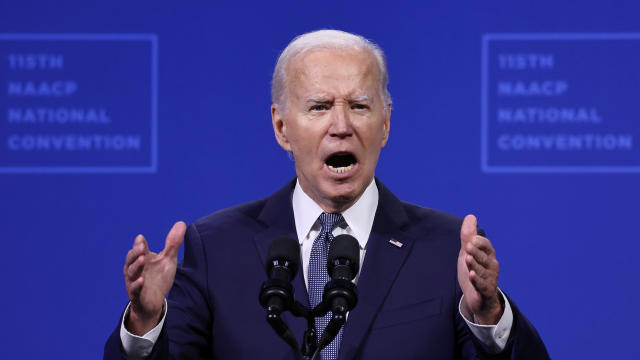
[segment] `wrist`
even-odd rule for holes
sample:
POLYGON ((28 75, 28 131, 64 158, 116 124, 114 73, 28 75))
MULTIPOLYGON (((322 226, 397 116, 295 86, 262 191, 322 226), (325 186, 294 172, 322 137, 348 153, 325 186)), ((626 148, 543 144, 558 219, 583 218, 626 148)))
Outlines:
POLYGON ((495 325, 498 323, 504 312, 504 300, 500 294, 496 294, 492 299, 487 301, 487 305, 480 311, 473 313, 473 318, 476 323, 480 325, 495 325))
POLYGON ((137 311, 135 311, 134 306, 130 306, 128 314, 125 314, 124 323, 125 321, 125 328, 131 333, 137 336, 143 336, 157 326, 160 322, 165 312, 165 306, 164 303, 159 312, 150 315, 146 315, 137 311))

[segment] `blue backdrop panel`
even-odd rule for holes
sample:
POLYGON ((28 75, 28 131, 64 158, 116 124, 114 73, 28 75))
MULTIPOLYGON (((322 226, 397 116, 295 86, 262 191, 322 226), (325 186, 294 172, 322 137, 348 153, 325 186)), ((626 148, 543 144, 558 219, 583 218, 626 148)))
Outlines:
POLYGON ((556 1, 519 2, 498 1, 461 5, 452 2, 355 4, 332 0, 324 3, 281 3, 144 2, 28 1, 0 1, 0 89, 0 139, 0 234, 5 250, 0 270, 4 278, 0 307, 2 321, 0 358, 100 358, 105 339, 115 327, 127 300, 122 273, 123 259, 137 233, 144 233, 154 250, 162 249, 165 234, 177 219, 189 222, 218 209, 269 195, 294 176, 294 164, 274 141, 269 114, 271 73, 279 52, 297 34, 321 28, 337 28, 363 35, 379 43, 387 53, 394 104, 390 141, 382 153, 377 174, 401 199, 460 215, 475 213, 494 244, 501 264, 500 286, 511 295, 540 332, 554 359, 639 358, 633 308, 640 294, 636 285, 638 243, 634 234, 640 200, 638 110, 640 41, 639 4, 619 2, 615 7, 604 1, 577 5, 556 1))
POLYGON ((640 33, 530 33, 526 34, 486 34, 483 39, 483 170, 491 172, 640 172, 640 147, 633 146, 640 130, 634 123, 640 114, 634 99, 640 91, 640 70, 633 64, 640 60, 640 33))
POLYGON ((155 172, 157 159, 157 38, 153 35, 109 34, 46 34, 5 34, 0 37, 0 53, 8 62, 1 75, 6 79, 7 91, 0 98, 6 118, 2 125, 5 146, 1 151, 3 162, 0 172, 9 173, 96 173, 155 172))

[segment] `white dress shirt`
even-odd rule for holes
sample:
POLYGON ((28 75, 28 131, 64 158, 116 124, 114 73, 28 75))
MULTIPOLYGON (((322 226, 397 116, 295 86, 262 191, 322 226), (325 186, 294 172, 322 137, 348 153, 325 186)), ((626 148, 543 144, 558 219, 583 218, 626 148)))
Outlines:
MULTIPOLYGON (((362 266, 366 252, 366 247, 373 224, 379 198, 379 192, 373 179, 356 203, 342 213, 345 223, 335 228, 333 232, 334 236, 348 234, 356 238, 360 246, 360 267, 362 266)), ((308 284, 308 268, 312 246, 315 239, 321 230, 321 225, 318 218, 323 211, 301 188, 297 181, 292 198, 292 203, 298 240, 300 244, 305 284, 308 284)), ((474 323, 466 318, 471 314, 465 307, 462 296, 459 305, 459 311, 472 333, 491 350, 497 353, 504 349, 511 330, 513 319, 512 311, 509 302, 500 290, 505 306, 504 312, 497 325, 482 325, 474 323)), ((141 359, 149 355, 160 333, 166 317, 167 305, 165 300, 165 313, 157 326, 142 337, 132 334, 125 328, 123 320, 120 331, 120 335, 123 348, 129 359, 141 359)), ((123 316, 128 316, 129 308, 128 305, 123 316)), ((353 281, 357 282, 358 277, 353 281)))

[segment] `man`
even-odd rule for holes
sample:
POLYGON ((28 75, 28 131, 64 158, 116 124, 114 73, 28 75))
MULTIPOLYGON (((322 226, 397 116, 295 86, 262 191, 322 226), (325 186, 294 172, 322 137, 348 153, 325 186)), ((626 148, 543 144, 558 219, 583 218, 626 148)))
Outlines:
MULTIPOLYGON (((264 321, 265 313, 256 299, 260 283, 265 280, 263 265, 270 240, 283 235, 298 239, 301 245, 303 275, 294 279, 295 299, 310 307, 316 304, 326 277, 326 253, 333 236, 347 232, 359 241, 362 267, 358 280, 359 301, 338 337, 322 354, 323 359, 363 359, 409 358, 466 359, 487 358, 536 359, 549 357, 534 328, 497 287, 499 265, 489 239, 479 235, 474 215, 463 219, 399 201, 374 175, 378 157, 390 134, 391 101, 387 88, 388 78, 383 54, 376 45, 359 36, 331 29, 300 35, 282 53, 274 71, 271 114, 276 140, 295 160, 297 179, 270 197, 209 215, 187 228, 183 222, 176 223, 167 236, 165 249, 157 254, 150 252, 143 236, 139 235, 126 257, 124 269, 125 282, 130 301, 122 321, 105 346, 105 357, 156 358, 294 359, 295 354, 264 321), (186 232, 185 259, 176 271, 177 253, 186 232), (168 302, 163 300, 171 287, 168 302)), ((295 335, 300 336, 307 323, 288 314, 283 316, 295 335)), ((327 321, 315 320, 320 334, 327 321)))

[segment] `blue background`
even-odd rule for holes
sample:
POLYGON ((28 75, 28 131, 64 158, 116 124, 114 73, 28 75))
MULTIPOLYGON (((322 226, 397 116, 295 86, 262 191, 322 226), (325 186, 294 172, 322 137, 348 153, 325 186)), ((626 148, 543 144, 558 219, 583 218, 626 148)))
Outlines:
MULTIPOLYGON (((103 343, 116 325, 127 300, 122 273, 125 254, 137 233, 146 234, 152 249, 161 250, 167 230, 177 220, 191 222, 215 210, 271 194, 294 175, 294 165, 273 139, 269 111, 269 82, 277 55, 295 35, 320 28, 337 28, 357 33, 377 41, 387 53, 394 104, 390 140, 381 157, 376 174, 402 199, 459 215, 475 212, 495 246, 501 265, 500 286, 512 297, 538 329, 554 359, 640 358, 635 322, 638 287, 637 205, 640 201, 637 174, 484 174, 480 166, 481 37, 484 33, 563 32, 640 32, 639 5, 605 2, 594 3, 493 1, 489 2, 361 3, 335 1, 294 3, 276 2, 164 2, 2 1, 0 5, 0 33, 155 33, 159 40, 159 109, 158 168, 155 174, 0 174, 0 236, 4 253, 0 265, 3 282, 0 304, 0 358, 47 358, 88 359, 101 357, 103 343)), ((608 68, 601 68, 596 76, 606 76, 608 68)))

